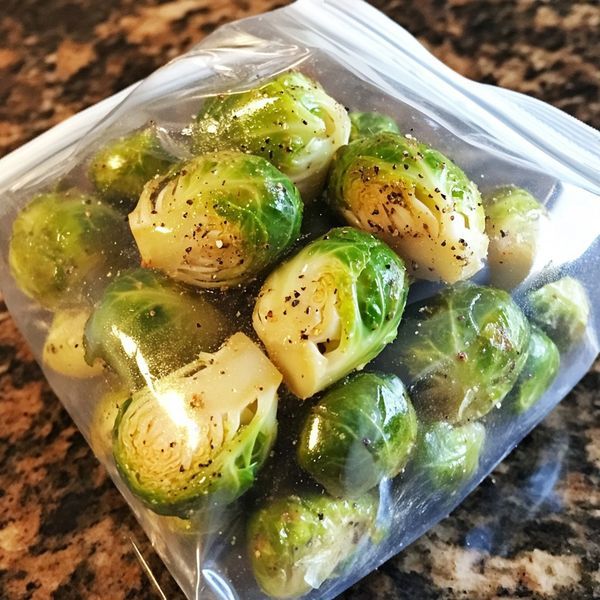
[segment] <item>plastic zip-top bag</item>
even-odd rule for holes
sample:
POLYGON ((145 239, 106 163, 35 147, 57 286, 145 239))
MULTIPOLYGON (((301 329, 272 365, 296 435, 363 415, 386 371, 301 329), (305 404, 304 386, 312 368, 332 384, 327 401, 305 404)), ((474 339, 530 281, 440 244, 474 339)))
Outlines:
POLYGON ((52 386, 135 513, 163 560, 189 599, 332 598, 406 546, 454 508, 575 385, 597 356, 600 210, 600 136, 594 130, 546 104, 515 93, 467 81, 438 62, 405 31, 363 2, 300 0, 287 8, 222 27, 199 45, 134 86, 72 118, 1 160, 1 283, 6 302, 52 386))

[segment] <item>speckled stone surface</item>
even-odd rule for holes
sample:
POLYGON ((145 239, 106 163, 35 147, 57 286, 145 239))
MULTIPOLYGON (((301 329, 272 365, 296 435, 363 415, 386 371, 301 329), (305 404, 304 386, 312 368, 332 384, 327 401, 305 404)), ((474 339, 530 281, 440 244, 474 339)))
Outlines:
MULTIPOLYGON (((401 554, 344 594, 345 600, 398 600, 523 598, 563 600, 600 598, 600 368, 597 364, 572 393, 453 514, 401 554)), ((145 599, 158 598, 135 556, 132 541, 138 544, 168 599, 181 599, 181 594, 153 551, 124 502, 51 391, 4 307, 0 307, 0 599, 145 599)), ((3 0, 0 4, 0 157, 63 119, 134 82, 195 43, 220 24, 285 4, 269 0, 103 0, 3 0)), ((596 2, 506 0, 377 0, 372 2, 415 34, 442 60, 468 77, 517 89, 548 101, 596 127, 600 127, 600 5, 596 2)))

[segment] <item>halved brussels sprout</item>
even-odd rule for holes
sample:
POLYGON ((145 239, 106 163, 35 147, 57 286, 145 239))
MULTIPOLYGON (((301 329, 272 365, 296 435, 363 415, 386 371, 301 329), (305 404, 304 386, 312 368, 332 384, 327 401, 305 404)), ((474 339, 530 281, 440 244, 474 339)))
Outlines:
POLYGON ((304 399, 325 388, 353 370, 364 366, 395 338, 406 300, 408 281, 403 262, 390 248, 369 234, 350 228, 337 228, 309 244, 291 259, 272 272, 265 282, 258 296, 253 315, 254 328, 274 362, 282 372, 286 384, 295 395, 304 399))
POLYGON ((292 71, 284 73, 264 85, 244 92, 221 95, 207 100, 197 117, 193 129, 195 148, 198 153, 227 149, 244 151, 267 159, 290 178, 299 188, 304 200, 309 200, 318 194, 323 188, 331 160, 337 148, 347 143, 351 126, 347 111, 324 91, 320 85, 302 73, 292 71))
POLYGON ((485 441, 485 428, 481 423, 473 422, 458 426, 454 426, 446 422, 435 422, 427 429, 420 438, 416 468, 423 470, 437 488, 454 488, 461 482, 471 477, 477 469, 479 464, 479 457, 485 441))
POLYGON ((9 252, 9 262, 11 273, 21 290, 47 308, 52 310, 81 304, 90 285, 123 263, 122 244, 127 235, 126 225, 120 213, 91 196, 73 190, 68 192, 43 193, 37 196, 21 211, 13 223, 9 252))
POLYGON ((130 389, 136 389, 190 362, 202 351, 215 351, 231 331, 231 326, 217 308, 203 295, 197 294, 158 272, 145 269, 138 269, 120 275, 108 286, 85 327, 85 357, 91 365, 98 357, 104 360, 130 389))
POLYGON ((107 458, 112 456, 113 436, 113 431, 117 416, 121 407, 131 396, 129 389, 125 388, 111 389, 101 397, 94 410, 92 420, 90 426, 90 444, 94 452, 98 456, 107 458))
POLYGON ((388 116, 377 112, 353 112, 349 114, 351 122, 350 142, 360 138, 386 132, 393 133, 401 133, 395 120, 388 116))
POLYGON ((67 309, 55 313, 47 335, 43 350, 43 363, 55 371, 64 375, 77 378, 87 378, 94 377, 102 373, 104 368, 102 361, 96 360, 88 364, 85 359, 85 353, 83 340, 85 324, 90 314, 89 310, 81 309, 67 309))
POLYGON ((198 157, 163 176, 147 183, 136 208, 129 216, 130 226, 141 254, 143 266, 158 268, 174 278, 201 287, 211 288, 233 286, 250 280, 275 261, 296 241, 300 231, 303 207, 298 191, 288 178, 262 158, 237 152, 221 152, 198 157))
POLYGON ((524 412, 530 408, 538 401, 557 375, 560 364, 560 354, 556 345, 537 326, 532 326, 528 349, 527 360, 513 388, 507 397, 506 402, 518 413, 524 412))
POLYGON ((564 277, 532 292, 528 295, 532 320, 554 341, 561 351, 566 351, 585 336, 590 312, 590 303, 586 290, 580 282, 572 277, 564 277))
POLYGON ((377 485, 384 478, 391 478, 399 474, 404 467, 416 440, 417 432, 417 422, 416 415, 404 386, 396 376, 373 373, 360 373, 351 375, 326 392, 324 396, 312 409, 303 427, 298 448, 298 461, 301 467, 312 475, 333 496, 358 497, 377 485))
POLYGON ((539 245, 544 232, 548 229, 550 221, 546 209, 527 190, 512 186, 505 186, 484 197, 486 220, 486 232, 490 240, 488 258, 492 285, 507 289, 511 289, 523 281, 531 272, 539 255, 539 245))
POLYGON ((500 403, 513 386, 526 361, 530 334, 529 323, 519 308, 504 290, 460 283, 421 303, 410 306, 398 332, 397 359, 409 385, 409 393, 418 412, 431 419, 460 423, 483 416, 500 403))
POLYGON ((138 391, 121 407, 115 423, 113 453, 119 471, 131 490, 151 509, 157 513, 185 518, 195 510, 214 503, 227 504, 235 500, 253 484, 256 473, 267 457, 276 434, 277 389, 281 381, 281 375, 253 342, 242 333, 235 333, 217 353, 200 355, 198 360, 138 391))
POLYGON ((248 525, 248 550, 255 578, 264 593, 275 598, 296 598, 318 588, 327 580, 339 574, 335 571, 355 553, 358 546, 367 541, 374 528, 377 511, 377 502, 370 496, 352 500, 338 500, 313 494, 303 497, 294 495, 276 500, 255 512, 248 525))
POLYGON ((488 241, 484 231, 485 217, 478 188, 462 170, 441 153, 409 136, 390 133, 361 138, 340 149, 336 154, 329 182, 328 197, 330 204, 351 225, 369 231, 384 240, 408 262, 414 276, 422 279, 441 280, 451 283, 469 278, 481 269, 487 253, 488 241))
POLYGON ((164 150, 155 129, 148 128, 111 142, 106 146, 100 149, 92 158, 88 169, 89 176, 97 191, 105 200, 129 210, 133 208, 143 189, 146 182, 158 175, 165 173, 176 160, 164 150))

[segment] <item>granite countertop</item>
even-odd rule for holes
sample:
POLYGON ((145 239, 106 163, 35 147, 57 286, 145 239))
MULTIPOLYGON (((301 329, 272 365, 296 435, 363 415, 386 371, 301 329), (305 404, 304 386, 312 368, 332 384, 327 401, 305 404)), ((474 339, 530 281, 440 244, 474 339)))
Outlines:
MULTIPOLYGON (((600 362, 573 392, 448 519, 342 596, 347 600, 396 600, 526 598, 565 600, 600 598, 600 362)), ((169 600, 182 597, 124 502, 48 386, 3 304, 0 308, 0 599, 145 599, 158 598, 138 560, 131 541, 136 543, 169 600)), ((272 0, 46 0, 3 0, 0 9, 0 157, 67 117, 134 82, 194 44, 220 24, 285 4, 272 0)), ((442 61, 471 78, 512 88, 546 100, 599 129, 600 123, 600 5, 596 2, 525 0, 375 0, 374 4, 419 37, 442 61)))

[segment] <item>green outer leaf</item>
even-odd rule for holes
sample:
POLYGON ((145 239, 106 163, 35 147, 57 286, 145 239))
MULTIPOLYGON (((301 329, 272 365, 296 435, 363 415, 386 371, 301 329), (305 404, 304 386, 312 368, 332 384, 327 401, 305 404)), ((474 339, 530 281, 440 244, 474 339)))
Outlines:
POLYGON ((590 311, 590 302, 586 290, 580 282, 572 277, 563 277, 530 293, 528 297, 530 304, 531 318, 555 343, 562 352, 566 351, 583 338, 586 332, 590 311))
POLYGON ((484 445, 486 433, 484 425, 478 422, 473 422, 460 426, 453 426, 446 422, 435 422, 421 434, 417 454, 415 468, 423 470, 438 489, 456 489, 461 482, 471 477, 478 468, 480 454, 484 445))
POLYGON ((262 158, 241 153, 224 151, 200 156, 171 170, 168 174, 147 184, 136 208, 130 215, 130 224, 145 265, 159 268, 175 278, 203 287, 217 287, 237 284, 250 280, 275 261, 295 242, 300 233, 303 205, 296 187, 287 177, 262 158), (221 236, 227 243, 218 250, 214 246, 213 235, 221 236), (226 257, 231 255, 235 264, 230 265, 219 258, 221 254, 226 257))
POLYGON ((303 427, 298 447, 298 461, 301 467, 312 475, 332 496, 359 497, 377 485, 384 478, 397 476, 405 465, 416 440, 417 430, 416 415, 404 386, 397 376, 363 372, 351 375, 326 392, 323 398, 313 407, 303 427))
POLYGON ((352 500, 339 500, 313 494, 302 497, 294 495, 276 500, 258 510, 251 518, 248 525, 248 552, 257 582, 266 594, 275 598, 295 598, 308 592, 314 587, 318 587, 326 580, 336 575, 336 570, 346 561, 373 530, 377 511, 377 502, 370 496, 352 500))
POLYGON ((508 395, 505 402, 517 413, 523 413, 533 406, 542 396, 557 375, 560 365, 560 353, 555 343, 537 327, 532 325, 526 363, 517 380, 514 387, 508 395))
POLYGON ((146 384, 148 376, 158 378, 192 361, 201 351, 213 352, 227 336, 232 327, 216 307, 204 296, 195 293, 158 272, 145 269, 138 269, 121 274, 110 283, 86 324, 84 342, 88 364, 99 358, 103 359, 120 377, 123 383, 130 389, 136 389, 146 384), (148 371, 140 372, 140 358, 148 371), (136 347, 132 354, 131 344, 136 347))
POLYGON ((492 288, 460 283, 417 305, 411 305, 400 327, 396 346, 398 350, 397 360, 409 383, 409 393, 418 412, 430 419, 460 423, 483 416, 503 400, 514 384, 526 361, 530 334, 529 324, 519 308, 506 292, 492 288))
POLYGON ((103 199, 127 210, 131 210, 134 206, 142 191, 145 183, 157 175, 164 174, 177 159, 164 150, 157 135, 156 131, 152 128, 147 128, 113 141, 102 148, 92 157, 88 170, 89 176, 97 191, 103 199))
POLYGON ((349 114, 352 125, 350 137, 350 142, 360 138, 385 132, 392 133, 401 133, 395 120, 388 116, 377 112, 353 112, 349 114))
POLYGON ((127 228, 120 213, 91 196, 74 190, 67 192, 53 192, 38 195, 21 211, 13 223, 9 252, 10 271, 20 289, 48 309, 55 310, 81 304, 90 285, 109 270, 116 269, 124 263, 122 242, 127 238, 127 228))

